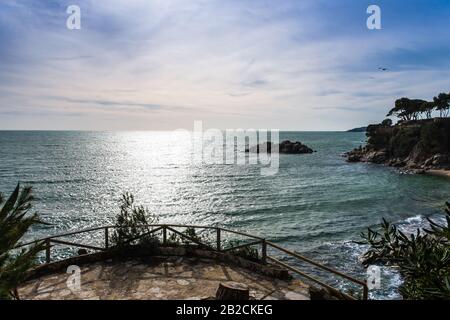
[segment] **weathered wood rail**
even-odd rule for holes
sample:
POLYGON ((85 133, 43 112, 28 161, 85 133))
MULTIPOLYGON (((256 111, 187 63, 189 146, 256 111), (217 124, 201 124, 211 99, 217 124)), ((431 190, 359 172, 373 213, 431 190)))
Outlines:
MULTIPOLYGON (((361 297, 364 300, 368 299, 368 288, 365 282, 346 274, 324 265, 278 245, 261 237, 242 232, 220 227, 192 225, 162 224, 144 225, 140 227, 151 230, 141 234, 130 242, 137 240, 145 235, 154 234, 161 231, 162 235, 162 240, 161 242, 163 246, 168 244, 168 231, 181 237, 203 248, 219 252, 228 252, 253 246, 260 246, 261 258, 261 263, 267 264, 269 261, 288 270, 348 299, 356 300, 357 298, 351 295, 344 293, 320 279, 272 256, 268 256, 268 248, 285 254, 302 262, 341 278, 361 287, 362 291, 361 297), (212 230, 215 235, 215 245, 211 245, 177 230, 177 228, 187 228, 207 230, 212 230), (241 236, 253 240, 251 242, 224 248, 222 237, 224 233, 228 233, 241 236)), ((113 225, 108 225, 69 232, 47 237, 22 244, 16 248, 19 248, 38 243, 45 242, 45 263, 52 263, 52 256, 51 252, 54 245, 62 245, 92 250, 99 251, 104 251, 110 248, 109 238, 110 231, 121 227, 113 225), (95 232, 104 230, 104 246, 102 247, 62 240, 60 238, 95 232)))

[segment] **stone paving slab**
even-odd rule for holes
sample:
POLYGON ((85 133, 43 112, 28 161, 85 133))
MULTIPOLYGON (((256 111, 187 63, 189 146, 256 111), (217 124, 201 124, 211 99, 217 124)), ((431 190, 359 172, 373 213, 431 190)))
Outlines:
POLYGON ((28 281, 21 286, 18 291, 21 299, 52 300, 74 300, 110 299, 121 300, 125 299, 148 300, 180 299, 199 300, 214 297, 220 282, 231 281, 244 283, 249 287, 251 299, 268 299, 309 300, 309 293, 308 286, 297 280, 284 281, 257 274, 245 269, 213 260, 198 258, 176 257, 151 257, 151 258, 116 261, 109 260, 80 266, 81 272, 80 290, 70 290, 67 284, 70 274, 63 271, 28 281))

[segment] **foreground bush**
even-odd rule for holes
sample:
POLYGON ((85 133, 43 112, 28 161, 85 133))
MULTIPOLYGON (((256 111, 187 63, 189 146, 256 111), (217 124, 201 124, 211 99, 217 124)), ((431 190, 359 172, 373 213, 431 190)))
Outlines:
POLYGON ((37 253, 43 249, 43 243, 37 244, 27 249, 24 249, 19 252, 14 252, 14 248, 20 244, 20 240, 33 224, 42 223, 39 219, 36 213, 29 214, 33 197, 31 193, 31 187, 24 188, 21 190, 19 184, 10 196, 6 201, 0 193, 0 299, 19 298, 16 289, 19 284, 24 280, 26 272, 29 269, 35 264, 37 253))
POLYGON ((158 222, 158 218, 149 212, 148 209, 142 206, 136 206, 134 203, 134 196, 129 193, 125 193, 120 200, 120 212, 116 218, 116 227, 112 236, 112 242, 119 250, 126 250, 127 247, 131 245, 137 244, 149 247, 157 247, 159 244, 158 238, 154 234, 150 233, 152 229, 150 225, 158 222))
POLYGON ((417 230, 416 234, 406 235, 402 232, 394 225, 383 219, 381 226, 381 231, 374 231, 369 228, 368 233, 360 235, 366 240, 363 243, 370 245, 370 249, 362 256, 363 263, 366 267, 372 264, 380 264, 398 267, 404 281, 399 290, 404 299, 450 299, 450 203, 446 203, 446 225, 440 225, 429 219, 429 229, 417 230))

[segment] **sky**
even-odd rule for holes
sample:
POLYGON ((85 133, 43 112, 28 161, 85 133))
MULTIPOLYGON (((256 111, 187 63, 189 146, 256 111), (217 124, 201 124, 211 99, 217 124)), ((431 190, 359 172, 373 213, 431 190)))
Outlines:
POLYGON ((437 93, 450 90, 450 2, 446 0, 388 0, 384 1, 336 0, 130 0, 126 1, 70 0, 9 0, 0 2, 0 130, 157 130, 192 129, 195 120, 203 121, 203 127, 224 129, 243 128, 293 130, 305 131, 344 130, 381 121, 398 97, 430 99, 437 93), (78 5, 81 10, 81 30, 69 30, 66 26, 68 5, 78 5), (373 4, 381 8, 381 30, 369 30, 366 25, 368 6, 373 4))

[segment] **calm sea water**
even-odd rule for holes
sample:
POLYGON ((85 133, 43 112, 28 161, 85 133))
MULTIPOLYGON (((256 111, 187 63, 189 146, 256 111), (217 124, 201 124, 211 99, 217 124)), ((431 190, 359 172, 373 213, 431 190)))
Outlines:
MULTIPOLYGON (((165 132, 43 132, 0 131, 0 190, 6 194, 12 191, 18 181, 33 186, 36 198, 35 208, 50 225, 36 227, 28 237, 34 238, 69 230, 111 223, 118 211, 118 197, 127 190, 135 195, 137 202, 146 206, 164 222, 219 225, 264 236, 284 246, 351 274, 363 278, 365 274, 357 259, 365 248, 351 242, 359 239, 359 233, 379 223, 383 217, 400 224, 402 228, 413 231, 423 224, 426 216, 435 217, 441 215, 444 202, 450 198, 450 181, 444 178, 414 175, 402 175, 390 168, 367 164, 349 164, 339 155, 365 142, 364 133, 322 132, 281 132, 280 138, 300 141, 318 151, 314 154, 302 155, 281 155, 279 173, 273 176, 261 176, 259 166, 215 165, 195 165, 187 161, 191 155, 190 142, 186 136, 178 136, 165 132)), ((370 292, 373 298, 399 298, 395 289, 401 278, 390 269, 382 268, 382 289, 370 292)))

